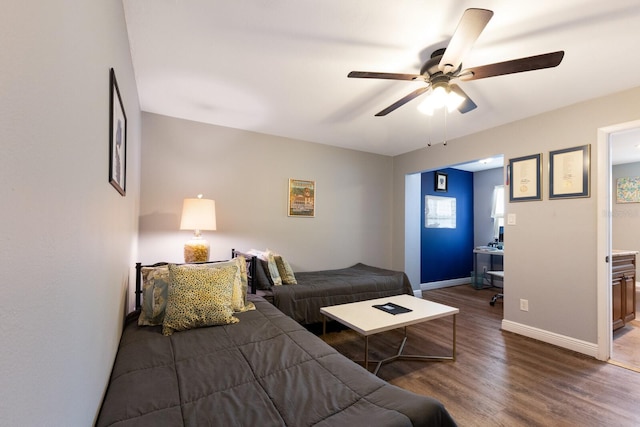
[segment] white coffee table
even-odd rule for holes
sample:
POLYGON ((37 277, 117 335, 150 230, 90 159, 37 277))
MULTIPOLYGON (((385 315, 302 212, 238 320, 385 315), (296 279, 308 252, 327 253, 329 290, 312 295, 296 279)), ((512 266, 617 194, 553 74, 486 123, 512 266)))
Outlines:
POLYGON ((456 316, 459 312, 459 309, 408 295, 400 295, 320 308, 320 312, 324 315, 323 322, 323 336, 326 332, 326 318, 331 318, 357 332, 365 337, 364 362, 365 369, 369 369, 369 360, 368 356, 369 336, 382 332, 403 327, 404 331, 404 336, 396 354, 377 362, 377 366, 373 372, 377 374, 382 364, 396 360, 444 361, 448 360, 455 361, 456 353, 456 316), (447 316, 453 316, 453 347, 451 356, 407 355, 403 351, 407 338, 407 326, 447 316), (413 310, 407 313, 391 314, 376 308, 372 306, 391 303, 413 310))

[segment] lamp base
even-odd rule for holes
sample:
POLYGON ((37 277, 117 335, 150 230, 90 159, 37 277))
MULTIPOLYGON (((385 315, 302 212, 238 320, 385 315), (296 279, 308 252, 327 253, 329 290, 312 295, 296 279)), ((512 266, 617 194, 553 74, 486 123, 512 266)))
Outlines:
POLYGON ((209 261, 209 251, 210 247, 209 243, 205 240, 201 238, 194 238, 185 243, 184 248, 184 258, 186 263, 205 262, 209 261))

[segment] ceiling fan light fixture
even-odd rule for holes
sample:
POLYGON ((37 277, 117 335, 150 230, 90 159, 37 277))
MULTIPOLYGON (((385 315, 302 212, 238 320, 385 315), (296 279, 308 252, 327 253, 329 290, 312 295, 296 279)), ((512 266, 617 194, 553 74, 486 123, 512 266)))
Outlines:
POLYGON ((446 106, 449 112, 452 112, 461 105, 465 98, 450 90, 449 86, 446 84, 434 84, 432 90, 428 95, 423 102, 419 104, 418 109, 422 114, 433 115, 435 110, 446 106))

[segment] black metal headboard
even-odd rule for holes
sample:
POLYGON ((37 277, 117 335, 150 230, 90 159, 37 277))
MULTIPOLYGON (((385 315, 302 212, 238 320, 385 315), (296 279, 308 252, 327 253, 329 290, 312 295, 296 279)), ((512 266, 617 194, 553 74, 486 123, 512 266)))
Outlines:
MULTIPOLYGON (((256 257, 252 255, 247 255, 232 248, 231 257, 234 258, 241 255, 245 257, 247 265, 248 286, 252 294, 256 294, 256 262, 258 261, 256 257)), ((136 265, 135 299, 135 310, 139 310, 141 307, 142 285, 142 267, 157 267, 170 264, 166 262, 161 262, 151 265, 143 265, 139 261, 136 265)), ((222 261, 212 261, 201 263, 203 264, 220 262, 222 261)))

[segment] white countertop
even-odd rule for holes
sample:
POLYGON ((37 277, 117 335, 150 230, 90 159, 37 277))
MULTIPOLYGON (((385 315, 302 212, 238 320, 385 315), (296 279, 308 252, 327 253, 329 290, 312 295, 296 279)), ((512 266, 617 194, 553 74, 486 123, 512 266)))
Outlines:
POLYGON ((640 252, 639 251, 627 250, 614 250, 616 249, 612 250, 612 254, 613 256, 620 255, 620 256, 627 255, 636 255, 640 252))

